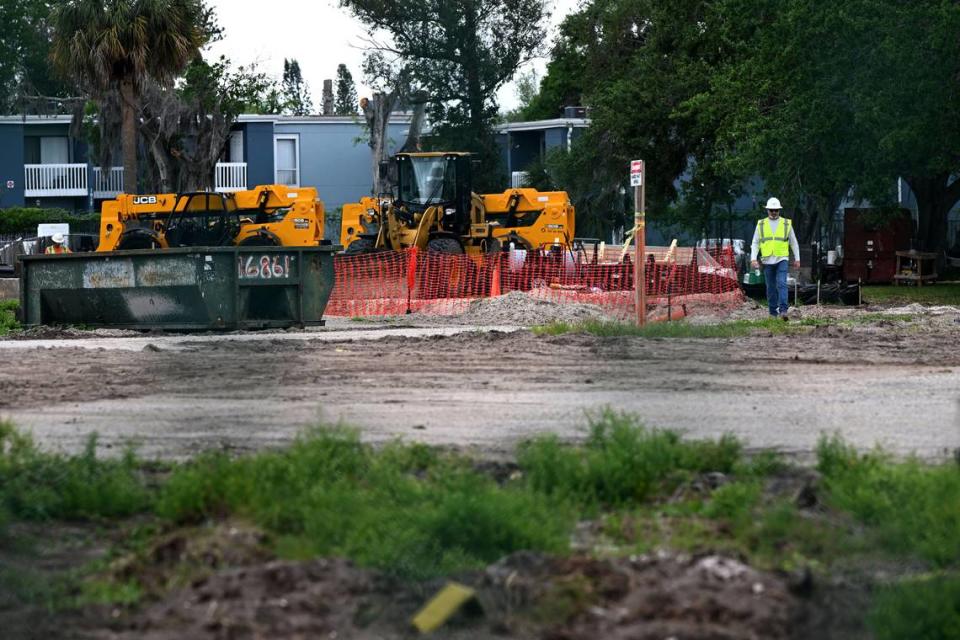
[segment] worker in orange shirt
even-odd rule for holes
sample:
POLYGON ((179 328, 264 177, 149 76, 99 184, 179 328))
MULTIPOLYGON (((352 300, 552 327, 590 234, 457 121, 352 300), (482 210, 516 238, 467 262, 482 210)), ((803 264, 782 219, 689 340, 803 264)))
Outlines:
POLYGON ((45 254, 49 255, 70 254, 71 252, 65 241, 66 239, 63 233, 55 233, 51 239, 53 244, 46 248, 45 254))

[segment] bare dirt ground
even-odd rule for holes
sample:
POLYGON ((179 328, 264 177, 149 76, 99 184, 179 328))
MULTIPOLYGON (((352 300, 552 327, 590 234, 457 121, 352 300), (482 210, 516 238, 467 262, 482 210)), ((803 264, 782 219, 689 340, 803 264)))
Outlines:
MULTIPOLYGON (((770 448, 806 457, 822 432, 839 432, 862 449, 879 444, 901 456, 914 452, 926 458, 946 458, 960 442, 960 313, 950 308, 931 311, 913 307, 900 313, 903 318, 812 328, 798 335, 763 334, 724 339, 603 338, 585 335, 537 336, 516 327, 478 328, 460 325, 416 327, 416 316, 379 324, 338 320, 322 331, 193 336, 151 335, 103 332, 60 335, 38 332, 0 343, 0 416, 30 431, 44 447, 76 451, 94 430, 109 450, 134 441, 146 457, 183 458, 210 447, 242 451, 284 444, 312 424, 341 422, 359 427, 368 441, 403 440, 472 448, 490 456, 511 451, 516 442, 547 431, 574 440, 582 435, 587 413, 609 407, 638 414, 649 426, 678 429, 693 437, 714 437, 730 431, 755 448, 770 448)), ((810 310, 804 313, 854 318, 862 310, 810 310)), ((763 310, 748 305, 732 315, 742 318, 762 317, 763 310)))

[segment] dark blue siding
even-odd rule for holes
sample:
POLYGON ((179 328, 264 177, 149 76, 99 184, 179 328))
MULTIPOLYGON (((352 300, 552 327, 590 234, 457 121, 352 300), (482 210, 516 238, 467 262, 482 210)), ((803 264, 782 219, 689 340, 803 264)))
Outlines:
POLYGON ((0 207, 24 206, 24 126, 20 124, 2 124, 0 128, 0 207), (14 189, 6 189, 8 181, 13 181, 14 189))

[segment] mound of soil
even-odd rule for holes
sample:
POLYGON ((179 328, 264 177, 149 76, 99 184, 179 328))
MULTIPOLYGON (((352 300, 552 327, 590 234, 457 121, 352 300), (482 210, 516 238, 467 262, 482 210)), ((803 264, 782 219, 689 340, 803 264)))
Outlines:
MULTIPOLYGON (((453 618, 435 637, 472 639, 501 638, 623 639, 644 640, 787 638, 801 608, 782 578, 761 572, 728 557, 661 554, 624 559, 599 560, 586 557, 557 558, 522 552, 504 559, 486 570, 457 578, 477 591, 476 602, 453 618)), ((411 637, 410 619, 443 583, 405 584, 340 560, 318 560, 304 563, 275 562, 218 572, 174 593, 129 618, 106 638, 169 640, 188 638, 379 638, 384 640, 411 637)))
MULTIPOLYGON (((440 315, 431 311, 430 307, 424 307, 422 311, 403 317, 405 321, 420 325, 518 326, 532 326, 557 322, 567 322, 572 323, 593 319, 609 319, 604 309, 598 305, 575 302, 560 302, 520 291, 512 291, 499 297, 462 300, 462 312, 455 315, 440 315)), ((447 308, 448 304, 445 300, 442 308, 447 308)))

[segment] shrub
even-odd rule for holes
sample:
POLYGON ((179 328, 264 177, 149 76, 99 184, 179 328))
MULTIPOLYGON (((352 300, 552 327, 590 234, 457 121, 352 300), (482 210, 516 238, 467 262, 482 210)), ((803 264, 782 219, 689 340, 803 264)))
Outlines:
POLYGON ((150 506, 150 498, 140 471, 140 463, 130 450, 120 460, 101 460, 96 457, 97 436, 90 437, 82 454, 75 456, 64 456, 38 451, 30 438, 16 431, 9 422, 0 422, 0 508, 13 517, 30 520, 62 519, 67 520, 125 516, 144 511, 150 506))
POLYGON ((502 487, 452 457, 444 457, 423 445, 391 445, 379 452, 361 443, 355 431, 317 429, 300 438, 291 449, 232 460, 222 455, 204 456, 177 469, 162 489, 157 505, 157 514, 183 523, 229 514, 247 518, 276 535, 279 552, 296 557, 337 555, 408 578, 423 578, 481 565, 518 550, 562 551, 567 545, 573 518, 563 507, 520 487, 502 487))
POLYGON ((899 463, 893 462, 881 452, 860 454, 838 436, 822 437, 818 445, 818 470, 823 474, 827 501, 830 506, 849 513, 871 528, 879 543, 885 550, 900 554, 914 554, 938 566, 946 566, 960 561, 960 469, 956 464, 928 465, 912 459, 899 463))
POLYGON ((936 577, 928 580, 912 580, 880 590, 869 616, 869 625, 878 640, 923 639, 960 639, 960 580, 956 577, 936 577))
POLYGON ((32 235, 36 233, 37 225, 43 223, 69 223, 73 232, 96 232, 99 224, 99 213, 76 213, 61 209, 25 208, 12 208, 0 209, 0 234, 25 234, 32 235))
POLYGON ((633 416, 608 411, 592 421, 589 436, 583 446, 578 448, 563 444, 554 436, 544 436, 524 445, 519 452, 519 462, 533 488, 548 495, 554 495, 582 504, 597 506, 625 506, 639 504, 665 490, 670 490, 691 473, 712 471, 729 472, 741 459, 741 445, 734 437, 726 436, 717 442, 683 441, 676 432, 644 428, 633 416))
POLYGON ((0 300, 0 336, 2 336, 19 329, 20 325, 17 319, 17 312, 19 308, 19 301, 15 300, 0 300))

